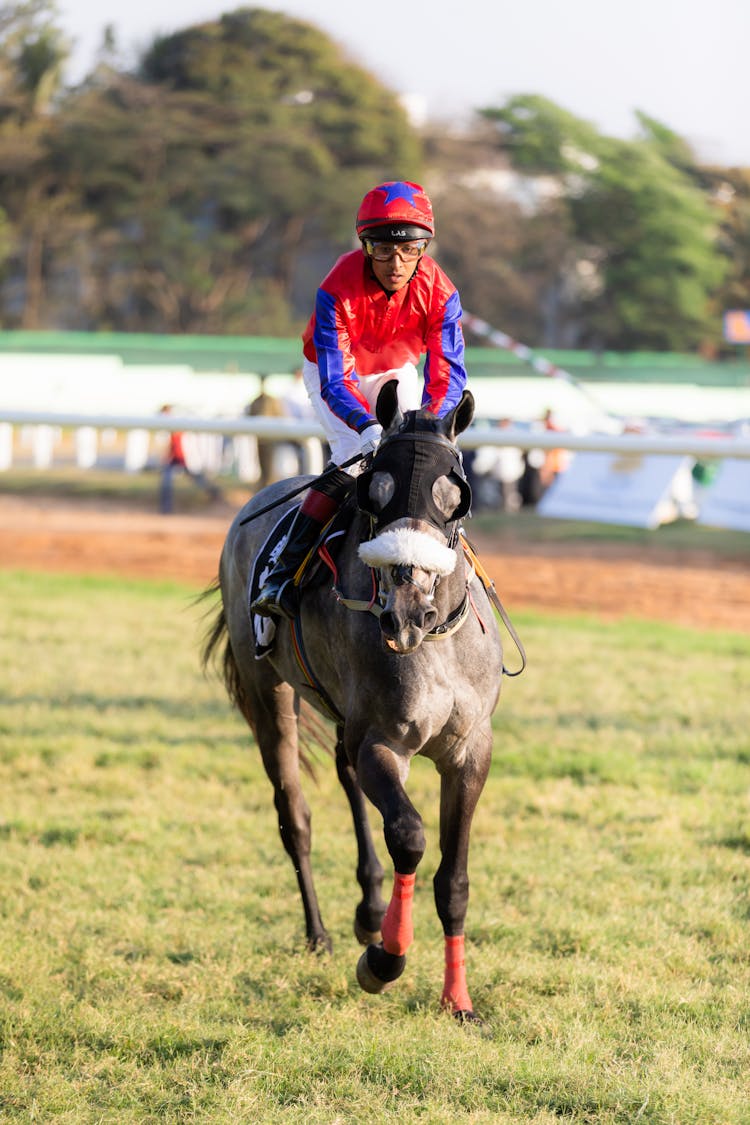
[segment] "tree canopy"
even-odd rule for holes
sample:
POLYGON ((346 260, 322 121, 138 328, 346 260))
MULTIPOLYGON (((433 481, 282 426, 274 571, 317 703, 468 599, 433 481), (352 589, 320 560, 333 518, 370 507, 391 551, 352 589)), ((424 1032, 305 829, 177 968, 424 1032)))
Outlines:
POLYGON ((561 189, 555 206, 563 210, 575 250, 575 260, 561 263, 560 285, 575 292, 576 342, 594 347, 692 349, 712 335, 711 297, 727 272, 718 244, 718 214, 691 174, 695 165, 688 146, 662 125, 641 114, 642 137, 630 142, 603 136, 587 124, 542 97, 515 97, 504 108, 484 110, 484 117, 498 125, 499 137, 519 167, 530 173, 557 176, 561 189))
POLYGON ((263 9, 241 8, 152 41, 131 69, 118 64, 111 34, 91 74, 76 88, 62 84, 67 47, 50 0, 27 0, 0 10, 0 324, 12 327, 289 335, 298 332, 309 314, 314 289, 337 255, 352 246, 356 203, 373 183, 392 178, 423 180, 436 204, 438 235, 434 250, 460 290, 465 307, 530 345, 684 349, 718 347, 723 308, 750 305, 750 171, 701 167, 684 140, 646 113, 638 113, 639 136, 629 142, 604 136, 591 124, 538 95, 522 95, 481 111, 472 125, 460 133, 413 126, 397 97, 314 25, 263 9))

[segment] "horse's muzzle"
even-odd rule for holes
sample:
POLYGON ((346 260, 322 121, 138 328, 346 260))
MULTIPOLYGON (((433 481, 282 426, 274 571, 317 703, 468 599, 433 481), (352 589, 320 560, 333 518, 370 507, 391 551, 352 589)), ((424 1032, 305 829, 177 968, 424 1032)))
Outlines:
POLYGON ((425 635, 438 625, 438 614, 432 602, 421 595, 416 595, 413 588, 407 591, 405 587, 399 587, 392 591, 380 616, 379 621, 384 644, 390 650, 404 655, 414 651, 420 646, 425 635))

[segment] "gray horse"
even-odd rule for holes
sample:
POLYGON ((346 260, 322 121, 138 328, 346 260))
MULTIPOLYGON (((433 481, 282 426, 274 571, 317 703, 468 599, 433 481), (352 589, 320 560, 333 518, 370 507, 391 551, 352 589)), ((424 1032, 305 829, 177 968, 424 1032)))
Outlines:
POLYGON ((358 982, 368 992, 380 992, 402 973, 413 932, 411 907, 416 870, 426 848, 422 821, 405 790, 411 759, 418 753, 432 760, 440 775, 440 862, 433 879, 436 908, 445 934, 445 973, 441 1005, 463 1020, 475 1019, 464 968, 464 926, 469 890, 467 867, 471 821, 489 770, 492 744, 491 717, 498 699, 503 669, 500 635, 485 585, 476 575, 471 554, 459 532, 471 498, 454 440, 471 422, 475 403, 467 390, 454 410, 441 420, 423 410, 400 413, 394 383, 387 384, 379 397, 376 414, 385 432, 371 466, 357 478, 357 508, 334 556, 328 551, 328 580, 304 587, 297 620, 278 619, 271 652, 257 660, 252 620, 248 611, 248 574, 280 511, 254 516, 300 481, 279 482, 262 491, 243 508, 230 527, 222 553, 218 583, 222 603, 203 652, 205 664, 223 641, 223 678, 230 697, 252 729, 273 787, 282 842, 294 865, 303 902, 308 948, 332 948, 319 911, 310 862, 310 813, 300 785, 300 700, 335 719, 337 736, 335 754, 338 776, 350 802, 358 848, 357 877, 363 896, 355 911, 355 935, 366 948, 357 967, 358 982), (364 796, 382 815, 385 842, 394 867, 393 891, 387 908, 381 896, 383 870, 372 843, 364 796))

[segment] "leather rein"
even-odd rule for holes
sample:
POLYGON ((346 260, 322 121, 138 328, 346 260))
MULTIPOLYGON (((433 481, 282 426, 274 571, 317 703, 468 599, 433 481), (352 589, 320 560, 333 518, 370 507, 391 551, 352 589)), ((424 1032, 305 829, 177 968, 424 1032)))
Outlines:
MULTIPOLYGON (((450 613, 446 619, 424 635, 423 641, 434 641, 447 638, 460 629, 472 608, 481 624, 485 628, 470 594, 471 577, 477 576, 486 590, 489 599, 501 618, 521 658, 521 665, 516 671, 510 671, 503 662, 503 674, 512 677, 519 676, 526 666, 526 653, 518 634, 498 596, 493 583, 482 566, 475 552, 460 529, 455 529, 450 545, 455 551, 459 543, 469 567, 465 583, 464 596, 457 608, 450 613)), ((383 611, 382 600, 376 569, 372 568, 373 594, 369 600, 348 598, 339 587, 337 568, 327 551, 321 551, 321 557, 332 570, 334 577, 333 592, 338 602, 346 608, 355 612, 369 612, 378 619, 383 611)), ((422 588, 413 580, 413 567, 401 565, 398 569, 402 572, 402 581, 422 588)))

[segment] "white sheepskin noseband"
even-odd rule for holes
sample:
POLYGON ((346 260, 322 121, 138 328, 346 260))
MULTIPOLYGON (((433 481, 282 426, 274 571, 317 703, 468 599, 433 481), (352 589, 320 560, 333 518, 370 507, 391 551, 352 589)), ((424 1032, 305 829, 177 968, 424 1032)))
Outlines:
POLYGON ((360 559, 367 565, 374 568, 398 565, 412 566, 442 576, 452 573, 456 564, 456 554, 451 548, 438 542, 426 533, 407 528, 397 528, 384 532, 375 538, 360 545, 358 552, 360 559))

